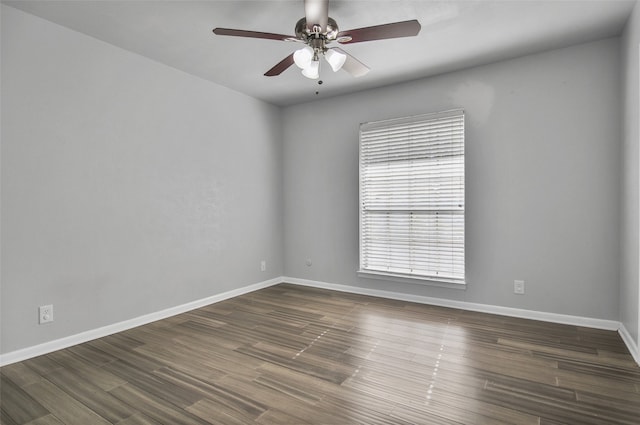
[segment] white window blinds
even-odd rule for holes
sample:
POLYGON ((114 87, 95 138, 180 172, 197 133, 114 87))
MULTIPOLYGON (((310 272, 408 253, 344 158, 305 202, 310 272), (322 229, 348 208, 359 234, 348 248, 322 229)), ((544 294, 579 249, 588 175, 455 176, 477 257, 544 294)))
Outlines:
POLYGON ((462 109, 433 114, 361 124, 360 131, 360 268, 362 272, 458 283, 464 283, 465 275, 464 230, 465 221, 464 160, 464 114, 462 109))

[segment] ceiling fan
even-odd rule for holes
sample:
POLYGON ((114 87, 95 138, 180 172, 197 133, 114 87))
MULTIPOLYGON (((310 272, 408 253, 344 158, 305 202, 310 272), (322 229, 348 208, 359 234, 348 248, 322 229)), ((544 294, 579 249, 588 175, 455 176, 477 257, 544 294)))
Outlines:
POLYGON ((327 47, 335 42, 343 45, 368 41, 415 36, 419 33, 421 26, 417 20, 411 20, 355 29, 344 31, 339 31, 336 21, 328 16, 328 6, 329 0, 304 0, 305 17, 301 18, 295 25, 295 36, 244 30, 223 28, 214 28, 213 33, 217 35, 233 36, 298 42, 306 45, 291 54, 267 71, 264 75, 269 77, 279 75, 295 63, 301 69, 304 76, 313 79, 319 78, 319 67, 320 57, 324 56, 334 72, 343 69, 355 77, 362 76, 369 72, 369 68, 357 59, 338 47, 327 47))

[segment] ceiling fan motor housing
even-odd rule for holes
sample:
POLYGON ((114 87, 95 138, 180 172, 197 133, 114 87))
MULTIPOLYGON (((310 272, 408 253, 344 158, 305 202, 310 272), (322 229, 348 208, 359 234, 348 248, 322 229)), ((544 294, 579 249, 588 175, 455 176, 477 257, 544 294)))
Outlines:
POLYGON ((295 30, 296 37, 312 47, 316 48, 312 44, 313 40, 321 39, 323 41, 322 46, 324 49, 324 45, 332 41, 336 40, 339 31, 337 23, 333 18, 329 17, 327 25, 324 31, 318 26, 314 26, 312 31, 307 28, 306 20, 305 16, 296 23, 295 30))

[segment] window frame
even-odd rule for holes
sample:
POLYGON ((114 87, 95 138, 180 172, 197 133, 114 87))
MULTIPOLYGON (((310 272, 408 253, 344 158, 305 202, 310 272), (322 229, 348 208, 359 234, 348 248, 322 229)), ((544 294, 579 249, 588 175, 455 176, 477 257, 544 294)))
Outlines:
MULTIPOLYGON (((444 111, 386 120, 361 123, 359 131, 359 268, 356 274, 361 277, 406 283, 414 283, 458 289, 466 289, 467 285, 465 243, 466 245, 466 207, 465 203, 466 187, 466 150, 465 117, 463 109, 453 109, 444 111), (414 124, 433 122, 437 124, 439 120, 446 120, 456 117, 460 118, 462 151, 461 157, 462 165, 462 198, 461 207, 462 223, 462 254, 457 257, 462 259, 462 277, 445 277, 432 274, 422 274, 387 271, 376 269, 366 268, 363 248, 364 228, 363 217, 366 213, 365 209, 363 170, 366 165, 363 159, 363 132, 392 128, 404 125, 408 127, 414 124)), ((424 212, 424 210, 416 209, 412 209, 405 211, 411 218, 416 211, 424 212)), ((389 208, 386 214, 393 215, 394 208, 389 208)), ((428 146, 424 140, 423 146, 428 146)), ((386 161, 387 164, 394 161, 386 161)), ((443 208, 437 211, 445 211, 443 208)))

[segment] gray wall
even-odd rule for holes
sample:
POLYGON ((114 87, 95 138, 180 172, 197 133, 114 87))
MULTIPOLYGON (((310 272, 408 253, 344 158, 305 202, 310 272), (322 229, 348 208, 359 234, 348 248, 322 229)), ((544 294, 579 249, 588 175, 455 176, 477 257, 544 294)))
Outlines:
POLYGON ((139 316, 282 275, 281 114, 277 108, 8 7, 2 5, 2 196, 1 349, 4 353, 139 316), (53 303, 55 322, 42 326, 37 325, 37 306, 53 303), (260 272, 261 259, 267 260, 267 272, 260 272))
POLYGON ((596 318, 618 320, 620 181, 620 56, 618 39, 609 39, 394 86, 286 108, 284 114, 285 274, 292 277, 426 296, 596 318), (466 246, 468 287, 466 291, 358 278, 358 123, 450 109, 461 106, 466 110, 467 230, 466 246), (526 296, 513 295, 513 279, 526 281, 526 296), (307 258, 313 260, 310 267, 304 264, 307 258), (311 136, 320 129, 320 137, 311 136))
POLYGON ((143 315, 282 275, 374 289, 619 321, 638 339, 638 6, 624 36, 622 52, 618 39, 605 40, 352 95, 280 109, 2 5, 2 114, 1 177, 2 225, 0 309, 1 354, 143 315), (467 291, 358 278, 358 123, 454 108, 464 107, 467 119, 467 291), (37 326, 37 305, 55 305, 55 323, 37 326), (525 279, 528 292, 523 296, 513 295, 513 279, 525 279), (625 125, 621 126, 621 73, 624 77, 625 125), (261 259, 268 260, 267 272, 258 270, 261 259))
POLYGON ((640 75, 639 70, 640 54, 640 4, 636 3, 634 10, 628 22, 622 37, 622 73, 624 118, 623 123, 623 157, 621 241, 621 258, 622 262, 620 288, 620 320, 638 346, 640 340, 639 333, 639 255, 639 193, 640 189, 639 182, 639 117, 640 113, 639 102, 640 90, 639 83, 640 75))

